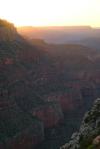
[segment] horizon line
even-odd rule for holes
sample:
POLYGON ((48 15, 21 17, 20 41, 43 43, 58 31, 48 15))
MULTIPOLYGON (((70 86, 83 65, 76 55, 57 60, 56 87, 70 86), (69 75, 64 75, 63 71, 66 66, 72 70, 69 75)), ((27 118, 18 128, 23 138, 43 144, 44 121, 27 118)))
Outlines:
POLYGON ((96 29, 100 29, 100 26, 95 27, 97 26, 87 25, 43 25, 45 26, 39 25, 40 26, 36 25, 38 26, 34 25, 15 25, 16 28, 22 28, 26 27, 35 28, 46 28, 51 27, 51 28, 55 27, 59 28, 57 27, 63 27, 61 28, 65 27, 70 28, 76 27, 77 29, 78 27, 82 28, 86 28, 90 29, 95 28, 96 29))

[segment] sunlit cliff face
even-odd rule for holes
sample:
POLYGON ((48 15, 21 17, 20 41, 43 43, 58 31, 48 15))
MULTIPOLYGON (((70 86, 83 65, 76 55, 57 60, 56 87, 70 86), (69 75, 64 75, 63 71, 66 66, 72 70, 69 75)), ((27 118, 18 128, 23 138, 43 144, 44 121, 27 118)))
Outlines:
POLYGON ((70 25, 83 25, 100 26, 99 15, 100 17, 100 11, 99 7, 100 5, 100 1, 98 0, 73 0, 75 1, 71 0, 11 0, 5 1, 7 0, 1 0, 0 3, 0 17, 4 19, 6 19, 14 23, 15 25, 20 26, 26 25, 41 26, 51 26, 70 25))

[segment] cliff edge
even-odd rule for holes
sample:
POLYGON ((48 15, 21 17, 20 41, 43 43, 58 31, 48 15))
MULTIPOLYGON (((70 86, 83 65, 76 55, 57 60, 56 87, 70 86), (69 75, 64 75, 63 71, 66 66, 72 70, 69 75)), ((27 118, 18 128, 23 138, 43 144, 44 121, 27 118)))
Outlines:
POLYGON ((73 134, 69 143, 67 143, 59 149, 100 149, 100 98, 98 98, 94 103, 94 104, 90 111, 86 113, 83 119, 79 132, 73 134))

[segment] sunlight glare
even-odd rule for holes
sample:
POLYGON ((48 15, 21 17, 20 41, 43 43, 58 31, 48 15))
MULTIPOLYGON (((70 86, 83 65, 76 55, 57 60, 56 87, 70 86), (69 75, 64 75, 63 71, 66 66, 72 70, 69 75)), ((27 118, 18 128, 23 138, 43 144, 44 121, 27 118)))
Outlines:
POLYGON ((100 11, 99 7, 100 5, 100 1, 98 0, 55 0, 0 0, 0 18, 3 18, 14 23, 15 25, 20 26, 26 25, 41 26, 46 26, 50 25, 54 26, 59 25, 85 25, 100 26, 99 15, 100 17, 100 11))

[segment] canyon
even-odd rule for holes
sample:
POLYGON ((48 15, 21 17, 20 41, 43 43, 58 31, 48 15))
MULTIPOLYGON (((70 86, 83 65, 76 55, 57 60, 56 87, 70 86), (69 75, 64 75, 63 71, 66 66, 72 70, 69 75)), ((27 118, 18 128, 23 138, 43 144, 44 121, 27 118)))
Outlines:
POLYGON ((58 149, 61 145, 65 144, 66 140, 69 140, 72 133, 78 129, 84 114, 91 106, 93 102, 96 98, 100 96, 100 67, 99 63, 100 59, 100 51, 97 49, 87 47, 82 45, 74 44, 47 44, 44 40, 36 39, 30 39, 20 35, 17 31, 13 24, 0 19, 0 86, 0 148, 3 149, 33 149, 31 148, 40 149, 58 149))

